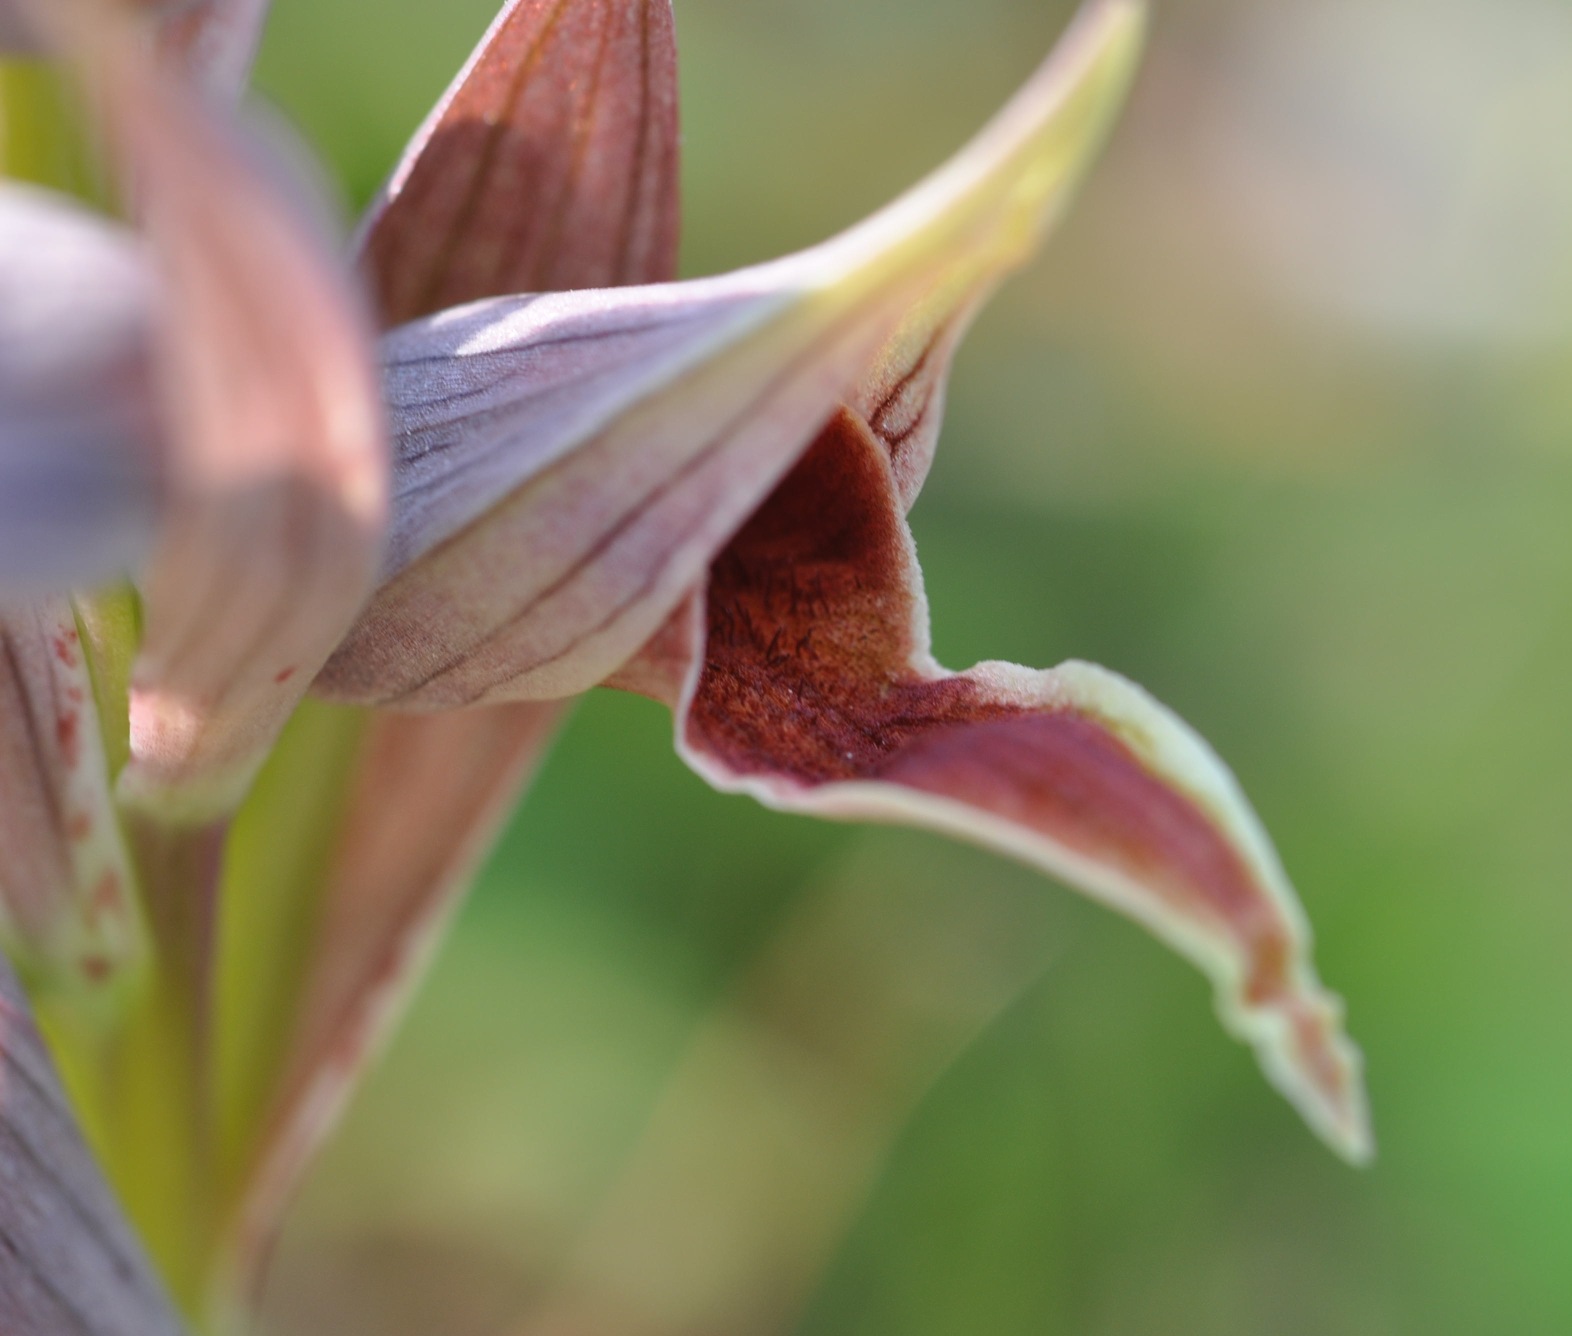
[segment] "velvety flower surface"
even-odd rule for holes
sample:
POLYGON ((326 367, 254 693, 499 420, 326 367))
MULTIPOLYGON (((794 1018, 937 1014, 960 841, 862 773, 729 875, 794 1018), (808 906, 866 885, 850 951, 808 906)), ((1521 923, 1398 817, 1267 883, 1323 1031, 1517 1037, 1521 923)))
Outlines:
MULTIPOLYGON (((230 116, 266 10, 257 0, 210 0, 133 17, 124 6, 75 0, 52 12, 0 2, 0 35, 28 35, 73 64, 103 117, 133 226, 122 229, 35 189, 0 185, 0 238, 28 236, 46 263, 0 252, 0 584, 15 594, 0 610, 0 836, 11 856, 0 876, 8 943, 32 975, 112 999, 148 995, 147 1026, 174 1027, 187 1076, 148 1098, 199 1103, 203 1157, 163 1166, 200 1184, 201 1219, 155 1252, 190 1309, 248 1292, 293 1182, 338 1110, 569 699, 602 682, 648 694, 673 708, 678 754, 711 783, 789 811, 926 826, 1025 860, 1144 923, 1211 975, 1223 1018, 1317 1131, 1354 1159, 1370 1151, 1357 1056, 1310 964, 1308 926, 1269 841, 1225 766, 1186 725, 1116 673, 1074 662, 1044 672, 993 662, 954 674, 932 659, 923 584, 906 518, 934 457, 950 360, 977 307, 1052 225, 1099 145, 1134 68, 1143 19, 1137 0, 1092 0, 1050 59, 969 146, 903 197, 839 237, 791 257, 719 277, 673 282, 678 220, 675 42, 669 0, 510 0, 362 222, 355 248, 367 301, 286 175, 230 116), (61 597, 124 573, 140 595, 61 597), (363 306, 389 328, 374 342, 363 306)), ((138 1164, 111 1098, 84 1094, 85 1119, 150 1238, 176 1193, 138 1164)))

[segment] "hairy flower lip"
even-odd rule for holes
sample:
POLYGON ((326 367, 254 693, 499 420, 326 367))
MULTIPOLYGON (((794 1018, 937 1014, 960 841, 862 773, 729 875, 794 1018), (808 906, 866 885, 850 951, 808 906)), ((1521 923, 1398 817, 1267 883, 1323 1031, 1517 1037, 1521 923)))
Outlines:
POLYGON ((930 654, 927 606, 891 445, 852 410, 845 409, 717 563, 693 615, 673 623, 646 681, 628 683, 673 705, 678 754, 708 782, 786 812, 923 827, 1000 852, 1055 876, 1140 923, 1196 964, 1212 981, 1224 1027, 1253 1046, 1268 1078, 1332 1147, 1357 1164, 1374 1153, 1358 1052, 1342 1033, 1342 1004, 1322 987, 1311 964, 1309 926, 1265 831, 1227 768, 1196 733, 1142 690, 1109 670, 1074 661, 1040 672, 996 661, 949 673, 930 654))

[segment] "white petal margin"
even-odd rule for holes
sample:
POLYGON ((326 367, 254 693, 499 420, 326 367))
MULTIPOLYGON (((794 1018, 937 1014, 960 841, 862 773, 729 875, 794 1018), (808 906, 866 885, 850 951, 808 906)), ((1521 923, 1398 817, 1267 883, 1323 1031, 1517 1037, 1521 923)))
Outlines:
POLYGON ((1139 49, 1145 11, 1135 0, 1093 0, 1037 74, 980 135, 951 162, 894 204, 830 242, 782 261, 695 283, 481 303, 397 330, 383 345, 398 455, 392 576, 318 682, 334 698, 418 708, 573 695, 616 671, 658 629, 727 539, 772 489, 913 310, 939 291, 986 288, 1027 256, 1066 202, 1122 99, 1139 49))
MULTIPOLYGON (((1228 939, 1228 923, 1168 911, 1149 886, 1040 832, 954 797, 885 781, 844 781, 813 784, 765 775, 740 775, 691 742, 684 725, 702 673, 696 662, 677 710, 676 748, 685 761, 717 790, 747 794, 772 809, 833 819, 921 827, 1010 856, 1063 881, 1140 923, 1199 967, 1212 981, 1222 1025, 1254 1049, 1267 1077, 1332 1148, 1354 1163, 1366 1163, 1374 1154, 1359 1051, 1342 1033, 1342 1002, 1323 988, 1310 963, 1311 931, 1268 836, 1226 765, 1197 733, 1143 689, 1116 673, 1089 663, 1070 661, 1043 672, 1001 662, 986 662, 958 676, 978 685, 989 700, 1033 712, 1071 712, 1095 719, 1132 751, 1149 774, 1198 805, 1247 865, 1257 887, 1267 898, 1289 948, 1282 988, 1257 1001, 1248 996, 1247 957, 1228 939)), ((949 677, 929 658, 924 676, 949 677)))

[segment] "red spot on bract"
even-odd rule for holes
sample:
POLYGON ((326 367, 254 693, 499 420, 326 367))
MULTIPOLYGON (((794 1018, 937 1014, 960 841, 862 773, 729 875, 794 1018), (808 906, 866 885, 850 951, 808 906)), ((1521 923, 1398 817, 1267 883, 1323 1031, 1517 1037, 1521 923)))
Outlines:
POLYGON ((53 637, 52 646, 55 656, 63 666, 74 669, 77 665, 77 656, 76 647, 79 639, 75 630, 61 632, 53 637))
POLYGON ((81 811, 76 811, 69 816, 65 828, 68 839, 79 843, 87 839, 92 832, 93 826, 93 819, 88 813, 81 811))
POLYGON ((294 676, 297 671, 296 666, 291 666, 282 670, 275 675, 274 680, 275 684, 282 685, 287 682, 294 676))
POLYGON ((62 760, 67 769, 75 769, 80 759, 80 714, 75 710, 67 710, 57 715, 56 736, 62 760))
POLYGON ((112 963, 107 957, 97 954, 83 956, 79 963, 82 974, 91 984, 100 985, 108 979, 113 969, 112 963))
POLYGON ((115 869, 109 869, 102 874, 95 886, 88 902, 87 919, 90 926, 97 931, 104 919, 118 917, 122 906, 122 887, 120 875, 115 869))

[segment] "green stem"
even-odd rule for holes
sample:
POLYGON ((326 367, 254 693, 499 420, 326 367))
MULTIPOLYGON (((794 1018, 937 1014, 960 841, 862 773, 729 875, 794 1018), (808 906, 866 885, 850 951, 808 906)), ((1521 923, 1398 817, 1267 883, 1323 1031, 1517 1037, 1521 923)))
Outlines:
POLYGON ((88 130, 64 76, 48 65, 36 61, 0 61, 0 175, 52 188, 101 207, 108 203, 108 192, 88 130))
POLYGON ((156 967, 154 983, 144 1005, 130 1016, 113 1055, 109 1090, 114 1123, 106 1168, 179 1305, 193 1318, 200 1311, 216 1236, 219 1185, 212 1049, 216 923, 228 821, 192 828, 170 826, 134 813, 126 823, 154 941, 156 967))

